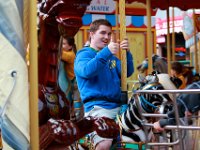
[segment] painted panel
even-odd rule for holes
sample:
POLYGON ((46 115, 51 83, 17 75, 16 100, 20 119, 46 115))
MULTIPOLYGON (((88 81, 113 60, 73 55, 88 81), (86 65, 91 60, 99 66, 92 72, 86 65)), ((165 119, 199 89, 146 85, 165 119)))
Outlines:
POLYGON ((137 80, 137 77, 139 72, 137 71, 137 67, 145 58, 145 49, 146 41, 145 43, 146 39, 145 41, 146 36, 145 36, 144 32, 128 32, 127 34, 129 41, 130 46, 132 55, 133 55, 134 63, 134 67, 135 71, 133 75, 127 79, 130 80, 137 80))

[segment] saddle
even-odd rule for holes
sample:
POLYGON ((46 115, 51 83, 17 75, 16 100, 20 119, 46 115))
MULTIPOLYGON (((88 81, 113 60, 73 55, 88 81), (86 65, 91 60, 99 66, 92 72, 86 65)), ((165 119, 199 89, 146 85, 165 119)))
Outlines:
POLYGON ((41 85, 39 87, 39 100, 38 104, 39 110, 39 124, 41 125, 46 123, 49 118, 59 119, 63 118, 61 119, 69 120, 70 118, 70 106, 69 102, 66 98, 64 93, 58 88, 56 89, 48 87, 43 87, 45 86, 41 85))

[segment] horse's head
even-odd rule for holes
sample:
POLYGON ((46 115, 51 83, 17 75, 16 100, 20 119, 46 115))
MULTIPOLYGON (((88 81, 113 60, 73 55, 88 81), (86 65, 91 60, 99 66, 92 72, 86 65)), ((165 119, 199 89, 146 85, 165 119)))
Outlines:
MULTIPOLYGON (((140 72, 144 73, 143 72, 148 69, 148 58, 145 58, 145 60, 143 60, 141 64, 137 66, 137 68, 140 72)), ((159 56, 154 54, 152 56, 152 62, 154 65, 154 63, 159 56)))
POLYGON ((45 85, 53 87, 56 87, 57 85, 58 74, 59 62, 61 54, 61 42, 58 42, 62 40, 61 36, 70 37, 74 37, 74 36, 82 25, 82 16, 83 16, 87 6, 88 6, 91 0, 83 0, 85 1, 79 0, 40 0, 38 4, 38 14, 39 22, 38 26, 39 48, 39 67, 38 65, 39 71, 39 83, 45 85))
POLYGON ((142 63, 137 66, 137 70, 143 73, 147 68, 148 70, 148 59, 146 57, 146 59, 142 61, 142 63))
POLYGON ((88 6, 91 1, 92 0, 83 0, 85 1, 77 0, 46 0, 44 3, 43 1, 38 5, 40 6, 39 8, 40 16, 48 25, 53 26, 60 31, 58 33, 64 36, 68 36, 73 37, 77 32, 82 25, 82 16, 83 16, 87 6, 88 6))
MULTIPOLYGON (((142 108, 144 112, 151 113, 160 112, 158 113, 163 113, 167 111, 169 102, 171 102, 171 99, 168 94, 164 94, 160 93, 154 94, 144 93, 146 94, 140 94, 139 96, 139 100, 141 107, 142 108)), ((152 74, 145 76, 147 77, 141 77, 143 76, 139 75, 139 79, 140 85, 141 85, 139 89, 142 90, 163 90, 165 89, 163 85, 159 82, 159 77, 157 73, 155 72, 152 73, 152 74)))
MULTIPOLYGON (((153 69, 161 73, 167 73, 167 63, 165 59, 164 58, 154 54, 152 56, 152 65, 153 69)), ((142 73, 146 70, 148 69, 148 58, 145 58, 145 59, 141 64, 137 66, 137 70, 141 72, 142 73)))

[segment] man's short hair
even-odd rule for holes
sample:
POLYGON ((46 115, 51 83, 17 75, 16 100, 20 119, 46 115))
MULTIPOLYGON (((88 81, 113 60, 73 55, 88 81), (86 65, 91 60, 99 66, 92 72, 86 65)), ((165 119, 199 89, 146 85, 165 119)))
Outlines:
POLYGON ((98 30, 100 25, 104 25, 112 28, 112 25, 111 24, 108 20, 104 19, 99 19, 94 21, 93 21, 90 26, 90 32, 94 32, 98 30))

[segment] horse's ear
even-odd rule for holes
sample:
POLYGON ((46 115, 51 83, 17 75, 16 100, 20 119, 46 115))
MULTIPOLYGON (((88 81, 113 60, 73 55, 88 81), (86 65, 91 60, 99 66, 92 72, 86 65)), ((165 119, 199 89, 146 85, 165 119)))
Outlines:
POLYGON ((160 73, 159 71, 155 70, 153 72, 152 70, 152 75, 156 75, 160 73))
POLYGON ((170 77, 170 79, 174 85, 175 85, 177 89, 181 86, 182 82, 181 79, 180 79, 176 77, 170 77))

